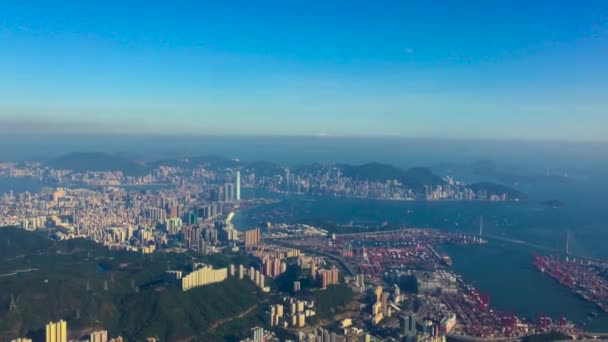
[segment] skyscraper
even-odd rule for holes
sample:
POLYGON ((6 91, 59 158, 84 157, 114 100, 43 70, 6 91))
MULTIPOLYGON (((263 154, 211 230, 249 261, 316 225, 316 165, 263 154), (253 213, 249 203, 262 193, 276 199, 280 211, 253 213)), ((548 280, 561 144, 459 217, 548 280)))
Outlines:
POLYGON ((416 331, 416 322, 414 317, 415 316, 406 314, 406 315, 401 316, 399 317, 400 323, 400 329, 402 334, 406 335, 412 333, 416 331))
POLYGON ((272 269, 272 275, 270 276, 277 277, 281 274, 281 263, 280 259, 276 258, 273 260, 272 269))
POLYGON ((256 327, 252 328, 253 337, 253 341, 256 342, 264 342, 264 329, 261 327, 256 327))
POLYGON ((236 201, 240 201, 241 197, 241 186, 240 171, 237 171, 236 174, 235 187, 236 197, 236 201))
POLYGON ((227 202, 231 202, 235 200, 235 195, 234 184, 230 183, 226 183, 223 188, 224 190, 224 200, 227 202))
POLYGON ((331 285, 335 285, 339 284, 339 270, 334 266, 332 266, 332 268, 328 270, 324 270, 321 272, 322 286, 323 289, 327 288, 327 286, 331 285))
POLYGON ((325 269, 322 273, 322 288, 325 289, 326 289, 329 284, 329 280, 330 276, 328 271, 326 270, 325 269))
POLYGON ((184 292, 196 287, 198 287, 224 281, 228 276, 228 268, 213 269, 211 266, 205 266, 201 268, 192 272, 186 276, 182 277, 182 289, 184 292))
POLYGON ((46 325, 46 342, 67 342, 67 323, 61 319, 60 321, 55 323, 51 322, 46 325))
POLYGON ((108 340, 108 333, 106 330, 102 330, 100 331, 96 331, 91 333, 90 338, 90 342, 107 342, 108 340))
POLYGON ((254 229, 248 230, 245 233, 245 245, 246 247, 250 247, 256 245, 260 242, 260 231, 259 227, 254 229))

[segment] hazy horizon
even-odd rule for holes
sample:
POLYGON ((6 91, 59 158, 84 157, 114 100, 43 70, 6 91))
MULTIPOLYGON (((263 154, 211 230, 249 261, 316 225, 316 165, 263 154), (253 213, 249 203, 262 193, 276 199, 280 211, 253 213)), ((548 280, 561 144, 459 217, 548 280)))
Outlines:
POLYGON ((16 148, 0 150, 0 161, 49 160, 70 152, 101 152, 120 155, 136 160, 151 161, 155 159, 213 155, 229 158, 238 158, 248 162, 257 161, 268 161, 286 165, 320 162, 340 162, 356 164, 379 162, 398 165, 402 167, 427 166, 449 163, 461 165, 483 160, 492 160, 502 167, 533 170, 537 173, 546 171, 567 172, 599 173, 603 170, 608 170, 608 144, 603 142, 580 142, 450 139, 378 137, 261 136, 142 135, 79 135, 42 134, 30 136, 26 139, 19 135, 5 135, 0 137, 0 144, 16 148))

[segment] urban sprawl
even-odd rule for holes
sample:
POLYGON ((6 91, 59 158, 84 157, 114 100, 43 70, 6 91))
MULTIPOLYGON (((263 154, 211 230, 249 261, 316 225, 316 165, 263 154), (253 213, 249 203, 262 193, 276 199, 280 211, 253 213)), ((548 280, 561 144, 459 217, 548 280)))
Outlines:
MULTIPOLYGON (((492 308, 489 296, 474 287, 452 270, 450 257, 440 252, 439 246, 447 244, 479 245, 487 243, 480 228, 479 234, 450 233, 432 229, 401 228, 388 231, 351 234, 335 234, 311 225, 270 222, 238 231, 233 225, 233 218, 238 212, 273 200, 243 198, 243 189, 252 188, 300 194, 377 199, 408 200, 479 200, 498 201, 515 200, 507 195, 475 191, 464 184, 448 177, 444 185, 427 186, 420 192, 405 186, 397 180, 378 182, 346 177, 332 166, 292 174, 289 169, 261 175, 248 168, 220 168, 203 165, 189 168, 160 165, 144 176, 128 176, 116 171, 75 171, 49 168, 40 163, 29 162, 20 164, 0 163, 0 178, 32 178, 48 186, 37 192, 9 192, 0 195, 0 226, 16 226, 28 231, 47 230, 58 240, 85 238, 116 250, 125 250, 146 254, 170 251, 205 255, 226 252, 243 254, 256 260, 256 267, 236 263, 222 269, 196 262, 190 270, 166 270, 166 277, 186 294, 194 288, 221 283, 229 278, 252 282, 264 293, 276 293, 280 299, 266 307, 265 325, 252 328, 251 337, 243 341, 266 342, 288 340, 306 342, 365 341, 445 341, 448 336, 472 340, 517 340, 526 336, 546 332, 559 332, 584 336, 577 326, 564 317, 541 316, 528 320, 492 308), (304 285, 323 292, 341 286, 355 293, 352 302, 328 321, 315 320, 318 303, 303 294, 304 285), (299 275, 288 293, 280 292, 272 283, 289 269, 297 269, 299 275), (288 339, 278 338, 277 329, 290 335, 288 339)), ((557 257, 538 257, 533 261, 537 268, 606 310, 608 288, 606 279, 595 275, 603 266, 561 260, 557 257), (593 286, 593 292, 584 283, 586 278, 593 286)), ((46 341, 69 341, 69 321, 59 320, 46 325, 46 341)), ((107 330, 92 332, 88 341, 123 341, 121 337, 110 337, 107 330)), ((15 336, 14 341, 29 341, 15 336)))

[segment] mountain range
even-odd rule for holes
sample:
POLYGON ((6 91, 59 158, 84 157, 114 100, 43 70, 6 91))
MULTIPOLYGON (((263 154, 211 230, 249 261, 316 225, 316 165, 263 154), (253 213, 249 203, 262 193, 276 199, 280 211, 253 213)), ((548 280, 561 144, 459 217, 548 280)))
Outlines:
MULTIPOLYGON (((256 162, 247 162, 210 155, 173 159, 168 158, 147 162, 139 162, 119 155, 115 155, 98 152, 75 152, 55 158, 45 165, 53 168, 74 170, 78 172, 91 171, 120 171, 129 176, 141 176, 147 174, 153 169, 163 165, 180 167, 189 169, 201 166, 214 170, 233 169, 240 169, 248 173, 254 173, 258 176, 269 177, 276 175, 285 175, 287 168, 274 163, 262 161, 256 162)), ((360 165, 342 164, 326 164, 316 163, 290 168, 290 172, 295 175, 310 174, 318 174, 329 168, 340 171, 343 176, 362 181, 385 182, 394 180, 415 191, 421 193, 425 191, 425 186, 434 187, 447 184, 443 178, 433 172, 430 168, 418 166, 407 169, 403 169, 393 165, 373 162, 360 165)), ((484 190, 490 195, 500 195, 505 193, 511 198, 525 198, 524 194, 511 187, 491 182, 470 183, 469 187, 475 191, 484 190)))

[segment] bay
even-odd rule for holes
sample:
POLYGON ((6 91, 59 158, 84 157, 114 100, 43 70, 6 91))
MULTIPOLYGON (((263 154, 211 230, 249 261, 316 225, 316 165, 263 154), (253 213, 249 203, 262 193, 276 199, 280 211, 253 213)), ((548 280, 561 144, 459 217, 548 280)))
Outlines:
POLYGON ((596 307, 573 294, 550 278, 534 269, 531 262, 535 254, 565 254, 566 233, 570 233, 570 252, 574 255, 597 258, 608 258, 608 250, 604 247, 608 239, 608 211, 604 210, 608 193, 605 184, 586 179, 563 183, 542 183, 524 184, 519 187, 531 196, 529 200, 520 202, 459 202, 455 201, 429 202, 385 201, 287 195, 282 196, 282 202, 258 207, 239 213, 233 221, 238 229, 247 229, 265 221, 276 222, 294 222, 314 220, 329 221, 344 224, 378 225, 383 223, 474 233, 479 232, 479 217, 484 217, 484 235, 523 241, 529 244, 520 244, 492 239, 486 246, 441 246, 454 260, 453 269, 481 291, 490 294, 492 306, 497 310, 516 314, 531 321, 540 315, 548 315, 555 319, 564 316, 591 331, 608 332, 608 314, 602 313, 596 318, 590 319, 589 314, 596 307), (549 199, 559 199, 565 203, 563 207, 553 209, 541 203, 549 199))

